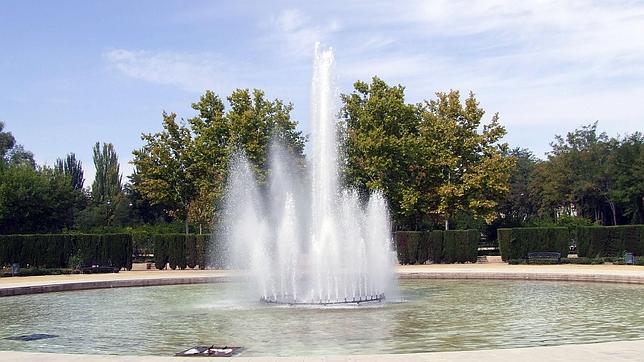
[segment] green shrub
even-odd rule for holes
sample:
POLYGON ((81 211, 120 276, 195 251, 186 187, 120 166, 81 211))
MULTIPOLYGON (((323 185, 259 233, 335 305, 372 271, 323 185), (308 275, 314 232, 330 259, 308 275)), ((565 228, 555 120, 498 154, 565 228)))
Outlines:
POLYGON ((428 233, 427 242, 429 244, 427 248, 428 252, 428 256, 427 260, 431 260, 434 263, 441 263, 442 261, 443 240, 444 232, 440 230, 433 230, 428 233))
MULTIPOLYGON (((405 231, 403 232, 396 232, 394 235, 399 262, 402 264, 416 264, 419 260, 419 246, 421 246, 421 240, 424 232, 410 231, 405 231)), ((426 248, 420 254, 427 254, 426 248)), ((425 246, 424 242, 422 246, 425 246)))
POLYGON ((561 258, 561 263, 564 264, 582 264, 591 265, 604 264, 605 260, 601 258, 600 258, 599 258, 577 257, 579 258, 561 258))
POLYGON ((447 231, 435 230, 428 232, 406 231, 399 231, 394 234, 394 239, 399 262, 402 264, 420 264, 430 261, 433 263, 476 262, 477 258, 479 240, 480 236, 478 230, 453 230, 447 231))
POLYGON ((527 260, 525 259, 509 259, 507 260, 508 264, 513 265, 518 265, 527 264, 527 260))
POLYGON ((195 268, 198 264, 197 257, 197 235, 187 235, 185 243, 185 255, 186 263, 187 267, 191 268, 195 268))
POLYGON ((562 257, 567 257, 570 243, 570 234, 567 228, 563 227, 534 227, 530 228, 498 229, 498 237, 501 254, 503 260, 518 259, 526 259, 529 252, 559 252, 562 257))
POLYGON ((189 237, 189 235, 181 234, 172 234, 168 236, 168 245, 167 250, 169 267, 174 270, 177 268, 182 269, 182 270, 186 268, 186 241, 189 237))
POLYGON ((20 263, 21 267, 46 268, 70 268, 70 260, 80 265, 100 265, 131 269, 132 247, 131 234, 115 234, 95 235, 85 234, 34 234, 32 235, 8 235, 0 236, 0 265, 9 265, 13 263, 20 263))
MULTIPOLYGON (((69 268, 21 268, 20 273, 16 276, 32 276, 53 275, 74 274, 78 274, 80 271, 69 268)), ((11 272, 5 271, 0 274, 0 276, 5 277, 10 277, 12 276, 11 272)))
POLYGON ((497 238, 499 246, 499 250, 503 261, 509 261, 510 257, 510 241, 512 237, 512 229, 508 228, 498 228, 497 231, 497 238))
POLYGON ((133 251, 132 238, 131 234, 103 234, 100 239, 103 248, 102 259, 102 263, 98 265, 108 265, 116 267, 120 269, 123 268, 130 270, 132 266, 132 257, 133 251))
POLYGON ((161 270, 165 269, 168 262, 168 246, 169 244, 167 235, 153 235, 154 254, 154 258, 155 264, 156 269, 161 270))
POLYGON ((468 262, 476 262, 478 252, 479 234, 477 230, 449 230, 443 232, 443 245, 442 260, 447 263, 452 263, 457 262, 461 263, 468 262))
POLYGON ((577 231, 577 252, 580 257, 608 257, 612 256, 617 257, 622 256, 624 252, 631 252, 637 255, 644 255, 644 225, 630 225, 626 226, 615 226, 603 227, 599 226, 591 227, 580 227, 577 231))

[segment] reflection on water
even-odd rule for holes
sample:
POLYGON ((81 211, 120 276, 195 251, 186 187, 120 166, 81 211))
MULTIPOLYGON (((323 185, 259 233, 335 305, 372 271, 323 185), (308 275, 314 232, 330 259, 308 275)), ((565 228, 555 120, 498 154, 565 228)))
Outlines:
POLYGON ((247 298, 243 286, 233 283, 135 288, 109 289, 0 298, 0 337, 37 333, 57 334, 58 338, 27 342, 0 339, 0 350, 13 350, 78 353, 169 355, 197 344, 240 345, 248 349, 243 355, 281 355, 403 353, 483 349, 598 342, 644 338, 644 286, 610 284, 500 281, 418 281, 403 281, 400 288, 407 302, 367 308, 296 308, 280 306, 268 307, 247 298))

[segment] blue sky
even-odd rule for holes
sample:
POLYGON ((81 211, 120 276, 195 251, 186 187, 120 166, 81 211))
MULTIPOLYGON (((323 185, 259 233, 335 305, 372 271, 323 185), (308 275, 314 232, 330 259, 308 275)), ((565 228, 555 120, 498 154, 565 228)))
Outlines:
POLYGON ((21 144, 34 153, 38 164, 50 164, 71 151, 83 161, 88 184, 93 178, 91 147, 97 141, 114 143, 125 175, 131 173, 131 151, 141 146, 140 133, 159 131, 163 109, 186 119, 194 114, 189 106, 208 88, 224 97, 236 88, 263 88, 270 97, 294 102, 294 115, 305 134, 309 129, 307 115, 313 44, 318 41, 335 48, 339 91, 348 93, 354 80, 368 80, 376 74, 390 83, 406 85, 408 101, 417 102, 431 98, 436 91, 457 89, 464 93, 473 90, 490 117, 496 111, 509 132, 505 139, 510 145, 530 148, 542 158, 555 134, 561 134, 598 119, 600 129, 612 136, 644 130, 644 2, 638 1, 353 1, 298 2, 202 1, 5 1, 0 8, 0 118, 21 144))

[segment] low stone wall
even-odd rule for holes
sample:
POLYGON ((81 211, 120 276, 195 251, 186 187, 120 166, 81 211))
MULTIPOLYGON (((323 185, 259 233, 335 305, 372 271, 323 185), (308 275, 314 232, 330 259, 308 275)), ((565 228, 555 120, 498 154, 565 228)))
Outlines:
MULTIPOLYGON (((548 266, 515 266, 502 264, 498 265, 489 264, 445 265, 402 266, 397 269, 398 279, 439 279, 472 280, 505 280, 589 282, 640 284, 644 285, 644 268, 635 266, 574 266, 570 265, 548 266)), ((25 277, 0 278, 0 297, 53 292, 73 291, 94 289, 192 284, 219 283, 239 280, 242 276, 231 271, 212 270, 208 271, 149 271, 123 272, 116 274, 25 277)))

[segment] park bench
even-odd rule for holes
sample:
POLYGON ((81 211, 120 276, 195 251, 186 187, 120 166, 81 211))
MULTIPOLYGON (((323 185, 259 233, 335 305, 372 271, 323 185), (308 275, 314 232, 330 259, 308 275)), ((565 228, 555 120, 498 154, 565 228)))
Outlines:
POLYGON ((550 261, 559 263, 561 260, 561 253, 557 252, 529 252, 528 255, 528 263, 531 261, 550 261))
POLYGON ((119 268, 111 266, 91 264, 92 263, 83 263, 78 267, 81 274, 105 273, 117 273, 119 272, 119 268))

